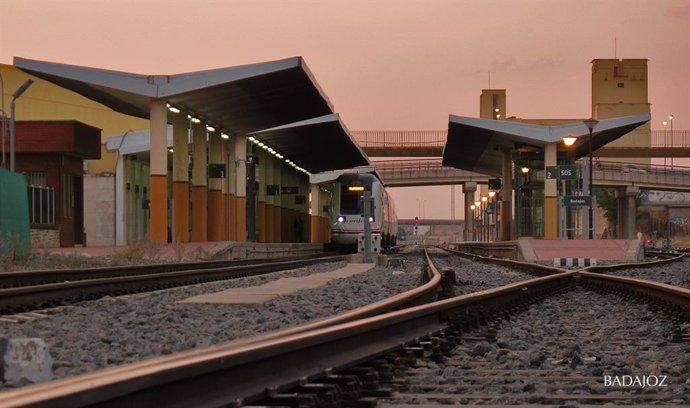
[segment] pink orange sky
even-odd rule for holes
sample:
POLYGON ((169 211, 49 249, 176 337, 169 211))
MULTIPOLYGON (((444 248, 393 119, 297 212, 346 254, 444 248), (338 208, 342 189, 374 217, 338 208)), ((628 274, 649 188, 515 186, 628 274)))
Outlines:
MULTIPOLYGON (((350 130, 446 130, 449 114, 478 117, 480 89, 489 88, 488 74, 491 70, 491 87, 507 89, 507 115, 527 118, 583 118, 591 116, 590 60, 598 58, 649 58, 649 98, 652 105, 652 129, 660 129, 662 119, 673 113, 675 130, 690 129, 690 0, 474 0, 356 0, 352 1, 284 0, 211 1, 207 0, 0 0, 0 63, 11 63, 14 56, 147 74, 170 74, 258 62, 302 55, 350 130)), ((423 205, 426 218, 450 218, 450 187, 392 189, 400 217, 413 218, 423 205)), ((456 192, 456 217, 461 218, 459 187, 456 192)))

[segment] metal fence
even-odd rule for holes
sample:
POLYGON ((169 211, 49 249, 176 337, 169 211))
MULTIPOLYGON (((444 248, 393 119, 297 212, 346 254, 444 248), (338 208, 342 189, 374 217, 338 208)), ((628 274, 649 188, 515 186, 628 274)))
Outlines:
MULTIPOLYGON (((427 130, 417 131, 388 130, 384 131, 352 131, 353 135, 361 147, 444 147, 447 137, 447 130, 427 130)), ((690 131, 684 130, 677 130, 672 132, 669 130, 656 130, 636 129, 629 133, 633 135, 640 135, 649 137, 650 143, 652 147, 690 147, 690 131)))
POLYGON ((46 187, 28 186, 29 212, 29 220, 31 224, 54 225, 55 223, 55 192, 53 188, 46 187))

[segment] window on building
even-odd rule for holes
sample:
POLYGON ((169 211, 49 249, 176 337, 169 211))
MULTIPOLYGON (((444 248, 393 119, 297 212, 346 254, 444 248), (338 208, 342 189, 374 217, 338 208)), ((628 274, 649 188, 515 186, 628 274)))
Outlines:
POLYGON ((46 173, 42 172, 30 172, 27 174, 28 180, 28 184, 29 186, 40 187, 47 187, 46 180, 46 173))

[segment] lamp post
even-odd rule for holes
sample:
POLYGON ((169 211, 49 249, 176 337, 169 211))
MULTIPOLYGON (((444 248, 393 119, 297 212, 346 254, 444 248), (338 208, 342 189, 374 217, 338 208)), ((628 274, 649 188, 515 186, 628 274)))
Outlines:
POLYGON ((481 204, 482 209, 483 229, 483 233, 484 241, 489 242, 488 230, 489 222, 487 210, 487 204, 488 198, 487 196, 483 196, 480 198, 482 205, 481 204))
POLYGON ((589 159, 588 168, 589 172, 588 183, 588 195, 590 196, 589 215, 589 238, 590 240, 594 239, 593 212, 593 170, 592 166, 593 160, 593 150, 592 145, 593 131, 594 127, 600 122, 597 119, 590 118, 583 121, 587 127, 589 131, 589 159))
POLYGON ((476 229, 475 222, 476 219, 475 214, 476 206, 473 204, 469 206, 472 212, 472 219, 471 223, 472 227, 472 241, 476 241, 475 236, 476 238, 476 234, 475 227, 476 229))
MULTIPOLYGON (((670 130, 670 138, 671 144, 670 142, 671 148, 673 145, 673 117, 674 119, 673 115, 669 115, 668 120, 669 118, 670 130)), ((670 159, 671 167, 672 169, 674 165, 674 159, 672 154, 671 157, 671 161, 670 159)))
MULTIPOLYGON (((571 165, 573 161, 571 157, 571 152, 573 150, 569 148, 573 146, 577 139, 574 135, 565 135, 562 139, 567 150, 567 157, 566 161, 567 165, 571 165)), ((570 207, 563 206, 565 222, 565 232, 563 232, 559 235, 567 237, 569 240, 571 237, 571 211, 570 207)), ((566 181, 562 179, 561 184, 563 197, 570 194, 570 185, 566 186, 566 181)))
POLYGON ((497 201, 498 203, 496 191, 488 191, 489 198, 492 203, 492 222, 491 235, 492 241, 496 242, 497 234, 497 201))
MULTIPOLYGON (((479 224, 479 218, 481 214, 481 201, 475 201, 474 205, 475 207, 476 213, 475 220, 477 221, 475 227, 475 234, 477 238, 477 241, 482 239, 481 236, 481 227, 479 224)), ((483 219, 482 221, 482 226, 483 224, 483 219)))
POLYGON ((15 172, 15 143, 16 139, 15 128, 15 103, 16 99, 20 97, 34 82, 32 79, 27 79, 12 95, 12 99, 10 107, 11 111, 10 130, 10 171, 15 172))
MULTIPOLYGON (((662 124, 664 127, 664 148, 667 148, 667 129, 666 127, 668 123, 665 119, 663 122, 662 120, 662 124)), ((664 171, 666 171, 666 155, 667 153, 665 151, 664 156, 664 171)))

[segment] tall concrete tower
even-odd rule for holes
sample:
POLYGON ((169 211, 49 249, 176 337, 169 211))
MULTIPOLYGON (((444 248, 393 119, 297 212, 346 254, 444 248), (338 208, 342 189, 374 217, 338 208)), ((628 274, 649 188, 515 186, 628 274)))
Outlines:
POLYGON ((506 118, 506 89, 483 89, 480 98, 480 118, 489 119, 495 119, 497 120, 506 118))
MULTIPOLYGON (((647 59, 594 59, 592 63, 592 118, 599 119, 650 113, 650 105, 648 98, 648 74, 647 59)), ((610 146, 650 147, 651 143, 650 124, 648 123, 630 133, 611 143, 610 146)), ((650 159, 637 158, 629 160, 641 163, 650 163, 650 159)))

